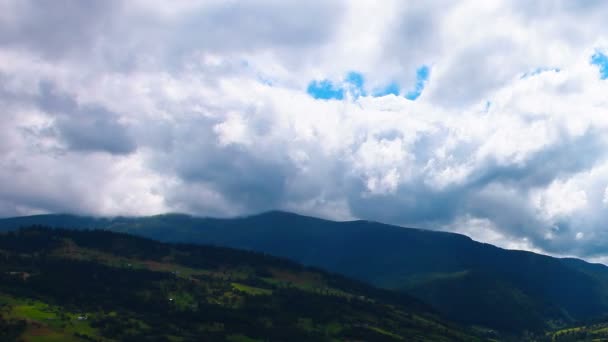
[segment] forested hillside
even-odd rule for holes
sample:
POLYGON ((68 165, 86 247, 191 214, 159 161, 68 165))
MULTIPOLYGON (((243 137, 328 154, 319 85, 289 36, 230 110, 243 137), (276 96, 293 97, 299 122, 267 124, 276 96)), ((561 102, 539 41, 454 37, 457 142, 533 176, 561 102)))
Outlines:
POLYGON ((0 235, 0 340, 51 341, 332 341, 356 340, 377 341, 474 341, 480 339, 469 331, 443 320, 426 305, 408 296, 374 288, 359 282, 267 255, 219 247, 167 244, 128 235, 103 231, 50 230, 39 226, 0 235))
POLYGON ((185 215, 164 215, 136 218, 95 218, 64 215, 46 215, 0 220, 0 229, 8 230, 29 224, 44 224, 74 228, 101 228, 134 234, 164 241, 213 244, 267 253, 350 276, 377 286, 410 294, 430 304, 446 317, 466 325, 478 325, 506 332, 519 334, 525 331, 542 331, 561 327, 602 316, 608 312, 608 268, 603 265, 591 264, 575 259, 560 259, 528 252, 506 250, 474 241, 464 235, 398 227, 366 221, 336 222, 281 212, 271 212, 255 216, 229 219, 198 218, 185 215))

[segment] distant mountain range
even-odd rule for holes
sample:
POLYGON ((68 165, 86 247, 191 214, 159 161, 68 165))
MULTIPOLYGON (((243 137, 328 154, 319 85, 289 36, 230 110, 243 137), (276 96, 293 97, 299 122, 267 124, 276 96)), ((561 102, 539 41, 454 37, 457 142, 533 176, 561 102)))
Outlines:
POLYGON ((608 313, 608 267, 575 259, 556 258, 524 251, 505 250, 491 245, 477 242, 464 235, 407 228, 366 221, 336 222, 282 212, 269 212, 259 215, 229 219, 201 218, 177 214, 132 218, 98 218, 67 215, 42 215, 4 219, 0 220, 0 230, 11 230, 22 226, 39 225, 80 229, 103 229, 133 234, 167 242, 182 242, 217 245, 250 250, 288 258, 304 264, 319 267, 355 278, 383 288, 405 292, 427 302, 447 317, 463 324, 477 325, 508 332, 548 329, 599 317, 608 313))

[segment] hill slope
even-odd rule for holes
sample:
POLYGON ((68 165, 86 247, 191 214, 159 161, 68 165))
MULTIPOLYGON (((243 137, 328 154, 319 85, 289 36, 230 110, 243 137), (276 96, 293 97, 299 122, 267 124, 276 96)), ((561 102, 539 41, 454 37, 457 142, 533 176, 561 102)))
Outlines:
POLYGON ((0 235, 0 340, 7 341, 23 338, 28 341, 258 341, 335 341, 340 340, 407 341, 476 341, 476 337, 441 319, 425 305, 410 297, 376 289, 362 283, 266 255, 218 247, 166 244, 124 234, 101 231, 52 230, 40 228, 30 228, 0 235))
POLYGON ((271 212, 255 216, 231 219, 196 218, 184 215, 165 215, 137 218, 98 219, 69 216, 48 215, 0 220, 0 229, 13 229, 20 225, 36 223, 78 228, 102 228, 131 233, 164 241, 208 243, 269 253, 344 274, 384 288, 403 290, 431 304, 448 317, 463 323, 481 325, 505 331, 539 330, 566 325, 574 321, 590 319, 608 312, 608 268, 574 259, 561 259, 527 252, 506 250, 490 245, 476 242, 463 235, 404 228, 364 221, 336 222, 279 212, 271 212))

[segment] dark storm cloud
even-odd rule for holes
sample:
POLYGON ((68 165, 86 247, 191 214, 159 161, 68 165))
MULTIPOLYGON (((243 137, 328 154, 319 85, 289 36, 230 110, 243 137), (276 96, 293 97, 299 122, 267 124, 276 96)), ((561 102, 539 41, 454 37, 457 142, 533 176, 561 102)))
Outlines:
MULTIPOLYGON (((285 156, 268 154, 260 148, 259 154, 247 147, 239 144, 233 144, 223 145, 218 142, 214 128, 220 121, 206 118, 192 118, 188 123, 177 127, 166 127, 174 138, 171 147, 167 147, 166 153, 158 154, 154 159, 153 166, 164 173, 177 175, 181 181, 187 184, 206 184, 219 193, 228 201, 234 205, 245 208, 252 213, 278 207, 284 201, 286 181, 294 172, 293 167, 285 156)), ((172 196, 174 202, 181 202, 180 196, 172 196)), ((189 203, 181 203, 181 207, 189 207, 189 203)), ((191 203, 195 208, 200 203, 191 203)))
POLYGON ((112 16, 119 8, 118 2, 113 0, 101 1, 59 0, 54 1, 34 0, 28 0, 18 1, 10 0, 4 5, 14 11, 8 19, 0 20, 0 45, 8 45, 35 52, 43 57, 53 59, 73 53, 79 50, 86 50, 92 48, 101 36, 101 32, 110 28, 112 16))
POLYGON ((173 37, 180 46, 190 49, 194 46, 206 50, 218 52, 224 50, 244 50, 289 47, 303 47, 320 44, 330 39, 343 11, 343 6, 337 2, 311 1, 290 3, 283 1, 230 1, 209 6, 198 12, 193 13, 182 23, 179 31, 180 37, 173 37))
POLYGON ((454 57, 449 65, 445 66, 445 72, 442 76, 441 83, 430 95, 434 102, 449 107, 457 105, 466 106, 486 98, 487 95, 517 75, 517 70, 525 70, 525 65, 523 61, 518 61, 517 55, 522 52, 517 52, 517 47, 506 34, 502 36, 497 36, 487 40, 473 43, 454 57))
POLYGON ((512 185, 522 189, 546 186, 555 179, 559 179, 581 171, 591 169, 595 163, 605 160, 606 153, 603 148, 605 142, 602 132, 591 129, 581 136, 571 137, 563 133, 555 144, 550 145, 535 153, 522 164, 501 165, 494 160, 489 159, 481 169, 470 177, 470 185, 477 187, 497 182, 503 184, 512 185))
POLYGON ((97 105, 79 105, 70 95, 59 93, 50 83, 41 83, 40 88, 40 97, 36 100, 40 109, 50 114, 55 118, 54 127, 59 138, 64 141, 69 149, 80 151, 102 151, 114 154, 128 154, 134 152, 138 146, 125 125, 119 122, 119 115, 97 105))
MULTIPOLYGON (((567 179, 574 174, 593 168, 595 164, 604 160, 606 155, 603 147, 605 143, 602 132, 592 129, 578 137, 570 137, 563 132, 558 143, 550 145, 534 153, 523 163, 502 165, 490 157, 486 161, 478 163, 478 167, 464 182, 438 189, 425 182, 424 178, 418 178, 399 187, 396 192, 382 195, 360 195, 366 193, 365 183, 359 178, 351 178, 349 188, 349 204, 354 216, 405 225, 434 228, 446 225, 465 215, 488 219, 496 225, 501 233, 509 237, 518 239, 527 238, 536 246, 552 253, 565 253, 571 249, 572 245, 564 242, 560 237, 570 242, 574 234, 565 221, 561 223, 561 228, 552 232, 556 239, 546 239, 545 234, 552 226, 538 217, 538 212, 525 200, 530 190, 545 188, 554 180, 567 179)), ((439 138, 447 132, 441 129, 433 134, 423 136, 417 141, 415 154, 423 165, 429 157, 429 151, 445 143, 439 138)), ((465 144, 455 150, 455 157, 459 159, 475 153, 475 146, 465 144)), ((608 253, 608 248, 603 244, 602 253, 608 253)))

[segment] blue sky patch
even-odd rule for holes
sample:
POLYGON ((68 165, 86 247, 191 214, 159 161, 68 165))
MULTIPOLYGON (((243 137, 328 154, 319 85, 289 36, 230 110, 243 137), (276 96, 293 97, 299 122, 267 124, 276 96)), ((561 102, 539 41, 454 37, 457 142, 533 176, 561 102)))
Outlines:
POLYGON ((346 83, 350 84, 356 88, 363 90, 364 82, 364 78, 362 74, 357 72, 349 72, 346 77, 345 80, 346 83))
POLYGON ((364 89, 364 85, 365 81, 363 76, 361 73, 352 71, 348 73, 345 79, 346 84, 350 93, 356 98, 360 96, 365 96, 366 94, 364 89))
MULTIPOLYGON (((352 71, 347 74, 341 83, 335 83, 327 79, 321 80, 315 80, 310 82, 307 88, 307 93, 311 96, 316 99, 328 100, 332 99, 343 100, 346 94, 350 94, 354 98, 368 95, 365 89, 365 78, 361 72, 352 71)), ((426 85, 430 75, 430 68, 424 65, 416 70, 416 83, 414 89, 406 93, 405 97, 410 100, 416 100, 421 94, 426 85)), ((401 96, 401 88, 397 82, 392 82, 384 87, 374 90, 370 95, 374 97, 381 97, 391 94, 397 96, 401 96)))
POLYGON ((363 76, 361 73, 352 71, 347 74, 342 84, 335 84, 329 80, 325 79, 326 80, 314 81, 310 82, 307 89, 307 93, 316 99, 321 99, 325 100, 334 99, 342 100, 347 92, 351 94, 355 97, 364 96, 365 94, 364 85, 365 81, 363 76))
POLYGON ((601 79, 607 79, 608 77, 608 55, 607 57, 604 53, 597 51, 591 58, 591 64, 595 65, 599 67, 600 75, 601 79))
POLYGON ((307 93, 316 99, 324 99, 322 100, 336 99, 340 100, 344 98, 344 90, 342 87, 336 86, 329 80, 322 80, 320 81, 314 81, 310 82, 307 89, 307 93))
POLYGON ((401 95, 400 94, 400 88, 398 84, 394 82, 392 82, 387 86, 377 91, 372 95, 375 97, 380 97, 385 96, 391 94, 397 96, 401 95))
POLYGON ((429 78, 430 72, 430 68, 426 64, 417 69, 416 74, 416 81, 415 88, 407 93, 405 97, 410 100, 416 100, 422 93, 429 78))

